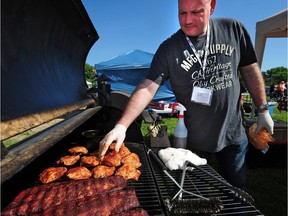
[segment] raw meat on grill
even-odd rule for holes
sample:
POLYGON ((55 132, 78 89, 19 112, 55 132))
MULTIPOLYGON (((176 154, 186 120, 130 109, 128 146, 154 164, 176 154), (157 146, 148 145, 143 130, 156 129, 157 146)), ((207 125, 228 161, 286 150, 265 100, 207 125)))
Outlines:
POLYGON ((140 160, 138 155, 134 153, 131 153, 129 154, 123 158, 122 157, 121 162, 123 165, 130 166, 135 168, 139 168, 141 165, 140 160))
POLYGON ((79 154, 80 155, 84 154, 88 154, 88 149, 82 146, 76 146, 74 147, 73 147, 68 150, 70 153, 75 155, 79 154))
POLYGON ((115 167, 111 167, 103 165, 99 165, 94 168, 93 167, 92 174, 94 178, 102 178, 107 177, 113 175, 116 169, 115 167))
POLYGON ((58 164, 63 164, 67 166, 71 166, 75 164, 79 161, 80 157, 79 155, 66 155, 68 156, 64 156, 60 158, 60 159, 55 162, 58 164))
POLYGON ((136 208, 140 206, 138 199, 134 190, 122 190, 120 191, 115 191, 107 193, 98 194, 92 197, 85 197, 85 198, 63 203, 60 205, 46 209, 42 212, 39 212, 31 215, 35 216, 46 216, 51 215, 64 216, 89 215, 110 216, 111 214, 118 215, 122 212, 128 211, 130 209, 136 208))
POLYGON ((81 165, 92 167, 94 167, 100 164, 100 160, 95 156, 83 156, 81 159, 81 165))
POLYGON ((141 175, 141 171, 132 166, 126 165, 121 166, 116 172, 115 175, 123 176, 126 180, 132 179, 134 180, 138 180, 140 175, 141 175))
POLYGON ((92 175, 91 171, 85 167, 74 167, 76 168, 72 168, 67 171, 66 176, 71 179, 75 180, 86 179, 90 178, 92 175))
POLYGON ((58 182, 42 185, 35 187, 27 189, 18 194, 14 199, 4 210, 1 214, 2 216, 23 215, 29 215, 32 213, 36 212, 59 205, 62 203, 97 195, 97 194, 120 190, 126 187, 126 182, 124 178, 120 176, 111 176, 106 178, 96 179, 92 178, 85 180, 58 182))
POLYGON ((59 179, 67 172, 67 168, 65 167, 52 167, 45 169, 39 176, 39 180, 43 183, 49 183, 55 181, 59 179))

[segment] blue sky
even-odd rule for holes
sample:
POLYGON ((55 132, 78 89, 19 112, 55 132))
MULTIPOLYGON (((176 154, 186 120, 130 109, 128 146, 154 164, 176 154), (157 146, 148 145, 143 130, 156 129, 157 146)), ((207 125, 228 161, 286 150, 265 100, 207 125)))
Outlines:
MULTIPOLYGON (((152 53, 155 53, 160 43, 179 29, 177 13, 177 0, 106 0, 82 0, 93 24, 100 37, 98 41, 92 47, 85 62, 93 66, 97 63, 107 60, 121 54, 137 49, 152 53)), ((256 22, 263 20, 287 8, 287 0, 217 0, 216 9, 212 17, 230 17, 238 19, 246 26, 253 42, 255 42, 256 22)), ((287 38, 274 38, 267 39, 262 66, 262 71, 281 66, 288 67, 287 58, 287 38)))

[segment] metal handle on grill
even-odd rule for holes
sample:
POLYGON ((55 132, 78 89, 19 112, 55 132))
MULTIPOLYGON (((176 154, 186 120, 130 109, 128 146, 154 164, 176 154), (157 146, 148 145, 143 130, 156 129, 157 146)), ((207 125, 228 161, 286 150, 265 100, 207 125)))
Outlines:
POLYGON ((162 170, 178 187, 182 190, 182 188, 178 183, 169 173, 167 168, 158 157, 150 148, 147 152, 148 155, 152 157, 152 158, 162 170))
POLYGON ((167 168, 158 157, 150 148, 147 153, 149 155, 154 159, 157 164, 163 171, 166 170, 167 170, 167 168))

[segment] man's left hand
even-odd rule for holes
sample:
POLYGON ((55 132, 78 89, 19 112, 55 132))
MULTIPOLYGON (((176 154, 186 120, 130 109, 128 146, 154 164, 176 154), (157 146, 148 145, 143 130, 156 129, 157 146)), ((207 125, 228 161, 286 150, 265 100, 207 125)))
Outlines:
POLYGON ((258 113, 257 127, 256 132, 257 133, 263 128, 265 128, 269 133, 271 135, 273 134, 274 124, 274 122, 271 117, 269 113, 270 112, 261 112, 263 113, 258 113))

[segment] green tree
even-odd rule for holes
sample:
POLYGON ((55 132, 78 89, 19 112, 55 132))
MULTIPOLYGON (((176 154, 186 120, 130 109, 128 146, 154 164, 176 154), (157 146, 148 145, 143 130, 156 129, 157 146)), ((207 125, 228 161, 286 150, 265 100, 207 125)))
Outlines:
POLYGON ((96 83, 95 85, 95 81, 96 69, 92 66, 86 63, 85 66, 85 79, 90 82, 91 82, 93 87, 95 87, 96 83))
POLYGON ((269 83, 270 84, 274 83, 277 84, 281 82, 281 81, 285 81, 286 82, 287 80, 288 68, 281 66, 283 67, 277 67, 267 70, 266 74, 265 72, 264 74, 263 72, 264 78, 267 84, 269 83))

